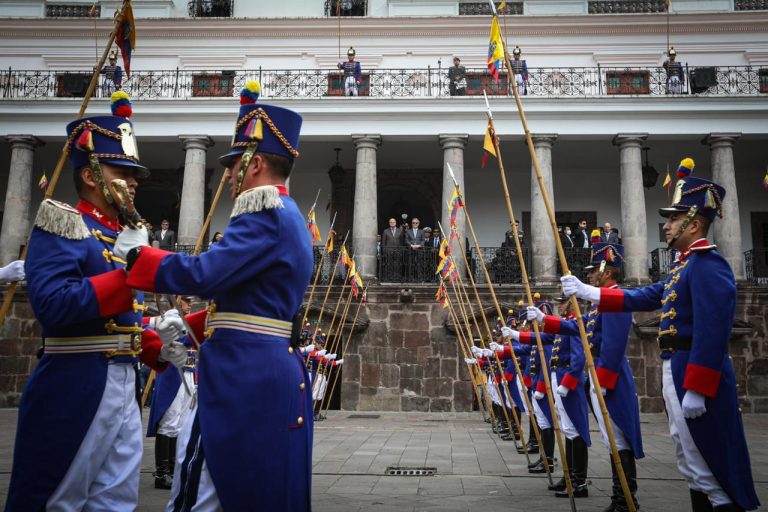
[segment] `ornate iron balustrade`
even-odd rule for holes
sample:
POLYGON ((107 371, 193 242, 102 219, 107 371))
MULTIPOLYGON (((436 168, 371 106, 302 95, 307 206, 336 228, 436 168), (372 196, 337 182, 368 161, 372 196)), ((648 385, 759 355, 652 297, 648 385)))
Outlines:
POLYGON ((734 5, 734 10, 738 11, 751 10, 768 10, 768 0, 735 0, 734 5))
POLYGON ((672 259, 670 251, 663 248, 658 248, 650 252, 650 277, 653 282, 664 280, 668 275, 672 259))
POLYGON ((588 3, 588 14, 613 14, 636 13, 657 13, 666 12, 667 4, 667 0, 590 0, 588 3))
POLYGON ((426 283, 433 284, 439 282, 439 277, 435 274, 439 259, 437 247, 421 247, 414 249, 407 247, 382 247, 378 256, 378 270, 377 275, 380 282, 397 283, 426 283))
MULTIPOLYGON (((480 265, 481 257, 487 269, 493 284, 522 284, 522 274, 516 249, 507 247, 485 247, 477 248, 473 247, 469 256, 469 270, 478 284, 487 284, 484 273, 480 265)), ((527 246, 522 246, 523 256, 529 276, 531 267, 530 250, 527 246)))
POLYGON ((100 17, 101 11, 101 5, 94 5, 84 4, 80 5, 74 4, 46 4, 46 17, 67 17, 71 18, 94 17, 100 17), (91 13, 91 9, 93 9, 93 13, 91 13))
POLYGON ((234 6, 234 0, 193 0, 188 3, 188 13, 191 18, 224 18, 233 16, 234 6))
MULTIPOLYGON (((488 2, 464 2, 459 4, 459 15, 491 15, 492 12, 488 2)), ((497 1, 495 3, 497 10, 500 14, 517 15, 523 15, 523 2, 507 2, 505 6, 501 9, 498 8, 501 2, 497 1)))
MULTIPOLYGON (((319 98, 342 95, 342 76, 338 70, 321 69, 289 70, 225 70, 196 71, 175 70, 135 71, 119 85, 134 99, 181 99, 215 97, 237 97, 247 79, 260 79, 263 98, 319 98)), ((589 97, 623 95, 640 96, 666 96, 666 72, 662 67, 630 68, 589 67, 585 68, 530 68, 524 95, 540 97, 589 97)), ((364 69, 359 95, 377 97, 449 97, 448 69, 440 67, 421 69, 364 69)), ((9 70, 0 73, 0 99, 39 99, 61 97, 83 97, 90 78, 90 71, 9 70)), ((757 96, 768 93, 768 68, 732 66, 714 68, 718 84, 696 94, 703 96, 757 96)), ((496 84, 485 69, 467 69, 468 81, 466 95, 482 95, 483 89, 492 95, 512 95, 504 83, 496 84)), ((95 97, 108 97, 115 87, 109 78, 100 75, 95 97)), ((690 79, 686 79, 683 95, 693 94, 689 88, 690 79)))
POLYGON ((367 16, 367 0, 325 0, 324 10, 325 16, 331 17, 340 16, 367 16))
MULTIPOLYGON (((568 266, 572 274, 583 280, 587 278, 587 273, 584 269, 591 261, 591 248, 571 247, 565 247, 563 248, 568 266)), ((558 275, 562 275, 562 269, 558 257, 557 266, 558 275)))
POLYGON ((761 249, 752 249, 744 253, 745 260, 746 280, 753 284, 763 286, 768 286, 768 249, 763 248, 761 249))
MULTIPOLYGON (((316 283, 326 285, 330 283, 331 276, 335 273, 334 285, 342 285, 346 277, 347 269, 340 263, 337 264, 339 257, 342 240, 334 241, 334 250, 327 254, 324 259, 322 258, 323 245, 313 245, 313 268, 312 283, 319 271, 321 276, 316 283), (320 260, 323 259, 323 264, 320 268, 320 260)), ((350 255, 354 254, 351 244, 347 243, 347 249, 350 255)))

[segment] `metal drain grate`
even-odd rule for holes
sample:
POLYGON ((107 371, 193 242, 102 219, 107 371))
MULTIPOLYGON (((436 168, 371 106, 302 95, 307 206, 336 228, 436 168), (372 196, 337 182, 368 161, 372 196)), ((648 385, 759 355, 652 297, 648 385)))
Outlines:
POLYGON ((381 415, 373 414, 353 414, 346 417, 349 419, 379 419, 381 415))
POLYGON ((384 475, 391 476, 434 476, 437 470, 436 468, 426 467, 419 468, 415 467, 387 467, 384 475))

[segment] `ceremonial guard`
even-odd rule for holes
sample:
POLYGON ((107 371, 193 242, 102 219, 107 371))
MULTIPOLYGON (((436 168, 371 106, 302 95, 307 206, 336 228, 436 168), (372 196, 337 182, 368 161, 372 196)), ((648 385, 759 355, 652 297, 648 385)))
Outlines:
MULTIPOLYGON (((154 487, 160 489, 171 489, 176 456, 177 439, 191 409, 196 382, 196 361, 197 351, 193 342, 188 335, 178 340, 186 347, 186 359, 181 373, 169 371, 157 374, 152 398, 146 436, 155 438, 155 460, 154 487)), ((187 315, 191 312, 192 296, 176 296, 176 302, 181 310, 180 314, 187 315)))
POLYGON ((658 335, 662 361, 662 389, 672 439, 675 445, 679 470, 688 483, 694 512, 713 510, 727 512, 756 509, 760 506, 754 487, 749 456, 739 404, 733 365, 728 354, 736 302, 736 284, 730 266, 706 237, 711 225, 721 213, 722 201, 726 192, 719 184, 689 175, 694 161, 685 158, 670 208, 660 208, 660 214, 667 219, 663 229, 669 247, 679 252, 665 281, 632 290, 596 288, 584 284, 570 275, 562 278, 564 292, 598 303, 602 312, 662 310, 658 335))
POLYGON ((662 64, 667 76, 666 83, 666 94, 681 94, 685 80, 685 75, 683 67, 680 63, 676 61, 676 50, 672 46, 668 52, 668 59, 662 64))
POLYGON ((343 70, 344 82, 344 96, 358 96, 358 89, 361 84, 362 80, 361 66, 359 62, 355 60, 355 51, 353 47, 350 47, 347 53, 348 61, 343 63, 339 62, 337 65, 338 69, 343 70))
POLYGON ((29 244, 26 267, 29 301, 43 332, 42 356, 26 385, 20 403, 12 472, 6 507, 7 512, 89 510, 134 511, 138 503, 139 472, 142 455, 142 427, 136 392, 136 365, 139 360, 162 372, 169 361, 180 367, 186 355, 173 340, 180 336, 182 325, 178 317, 152 321, 155 331, 142 329, 143 299, 141 292, 134 296, 127 284, 123 261, 112 253, 120 226, 115 200, 109 187, 114 179, 124 180, 132 196, 139 178, 148 176, 148 170, 140 165, 130 117, 132 112, 128 96, 119 92, 112 96, 112 115, 78 119, 67 126, 67 144, 79 201, 75 208, 47 198, 39 208, 29 244))
POLYGON ((453 59, 453 66, 448 70, 449 90, 450 96, 464 96, 466 91, 467 84, 465 67, 461 65, 460 58, 456 56, 453 59))
MULTIPOLYGON (((593 303, 583 320, 594 360, 597 376, 603 392, 623 470, 637 509, 635 494, 637 490, 636 460, 644 457, 640 428, 639 408, 635 384, 629 363, 625 355, 632 319, 629 313, 605 315, 600 312, 597 303, 593 303)), ((593 245, 591 264, 585 267, 595 288, 618 289, 616 281, 620 275, 623 261, 623 245, 607 243, 597 243, 593 245)), ((537 319, 544 332, 579 337, 578 322, 542 314, 538 309, 528 307, 528 319, 537 319)), ((605 512, 626 512, 629 508, 622 490, 617 470, 611 458, 613 484, 611 502, 605 512)), ((594 385, 591 386, 590 396, 605 446, 610 449, 609 442, 594 385)))
POLYGON ((109 56, 109 65, 103 67, 101 73, 104 77, 102 84, 102 97, 109 97, 116 91, 121 89, 122 83, 122 71, 121 67, 117 65, 117 51, 113 50, 109 56))
POLYGON ((513 60, 511 61, 512 71, 516 85, 521 95, 527 95, 528 71, 526 60, 521 60, 521 50, 519 46, 516 46, 513 50, 513 60))
POLYGON ((312 250, 302 214, 284 186, 298 153, 301 115, 282 107, 256 103, 261 88, 256 80, 247 82, 241 93, 241 103, 231 150, 219 159, 231 172, 231 195, 234 205, 224 239, 197 257, 148 247, 145 233, 125 229, 116 244, 128 259, 128 284, 134 288, 162 293, 193 294, 213 301, 207 316, 207 330, 212 332, 200 349, 198 364, 200 376, 195 410, 190 415, 180 434, 178 453, 184 456, 177 464, 169 510, 259 510, 302 511, 311 509, 312 400, 308 374, 298 349, 298 332, 292 342, 293 325, 312 274, 312 250))

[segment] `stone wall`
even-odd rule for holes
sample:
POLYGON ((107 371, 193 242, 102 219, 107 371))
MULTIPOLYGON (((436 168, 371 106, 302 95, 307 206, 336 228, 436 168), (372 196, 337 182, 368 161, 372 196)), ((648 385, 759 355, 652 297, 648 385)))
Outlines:
MULTIPOLYGON (((411 304, 401 302, 400 286, 374 286, 368 289, 368 302, 362 309, 346 353, 341 388, 341 407, 346 410, 363 411, 468 411, 473 406, 473 390, 446 311, 434 303, 435 287, 413 287, 411 304)), ((768 413, 768 289, 743 286, 739 288, 737 311, 730 351, 735 367, 743 411, 748 412, 768 413)), ((16 297, 0 333, 0 406, 16 406, 23 388, 37 360, 36 353, 41 344, 40 331, 22 287, 16 297)), ((664 410, 660 393, 660 361, 654 335, 657 316, 651 312, 634 315, 635 326, 628 344, 627 354, 635 377, 642 412, 658 412, 664 410)), ((496 287, 496 293, 503 308, 518 301, 523 291, 517 286, 496 287)), ((345 321, 345 334, 351 327, 355 308, 350 308, 345 321)), ((480 289, 481 297, 486 306, 492 305, 488 291, 480 289)), ((333 290, 327 304, 335 304, 339 290, 333 290)), ((556 289, 541 289, 543 296, 552 296, 556 289)), ((331 307, 326 313, 326 319, 333 315, 331 307)), ((323 297, 324 289, 315 296, 323 297)))

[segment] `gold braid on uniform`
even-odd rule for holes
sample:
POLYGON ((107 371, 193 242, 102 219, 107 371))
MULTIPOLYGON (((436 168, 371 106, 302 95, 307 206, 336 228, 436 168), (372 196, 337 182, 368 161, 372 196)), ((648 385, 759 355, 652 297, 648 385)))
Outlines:
MULTIPOLYGON (((275 136, 279 139, 282 144, 294 158, 299 158, 299 152, 294 148, 292 146, 272 121, 263 109, 259 108, 248 113, 239 120, 236 126, 237 133, 243 125, 255 116, 259 116, 267 125, 275 136)), ((234 147, 243 147, 247 146, 252 142, 238 142, 232 145, 234 147)))
MULTIPOLYGON (((83 129, 88 128, 95 132, 122 142, 122 135, 102 127, 93 123, 89 120, 87 120, 75 127, 67 140, 65 148, 68 154, 71 150, 72 144, 83 129)), ((98 157, 113 158, 116 156, 119 158, 128 158, 138 162, 138 160, 132 157, 126 155, 96 154, 98 157)))

